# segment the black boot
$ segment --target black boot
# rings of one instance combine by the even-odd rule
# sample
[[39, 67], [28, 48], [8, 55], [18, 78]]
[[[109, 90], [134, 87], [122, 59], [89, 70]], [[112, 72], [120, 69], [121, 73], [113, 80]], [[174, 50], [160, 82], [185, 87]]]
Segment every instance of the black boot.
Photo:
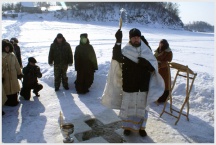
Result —
[[126, 130], [125, 128], [124, 133], [124, 135], [128, 136], [132, 133], [131, 132], [130, 130]]
[[38, 97], [40, 97], [40, 94], [37, 92], [33, 91], [34, 94]]
[[65, 91], [66, 90], [69, 90], [69, 87], [68, 86], [64, 86]]
[[18, 105], [19, 103], [18, 98], [18, 94], [17, 93], [12, 95], [7, 95], [7, 100], [4, 105], [13, 107]]
[[140, 128], [139, 132], [140, 136], [144, 137], [148, 135], [147, 134], [145, 130], [141, 130]]
[[157, 101], [159, 103], [164, 103], [166, 100], [169, 94], [169, 90], [165, 90], [163, 94]]

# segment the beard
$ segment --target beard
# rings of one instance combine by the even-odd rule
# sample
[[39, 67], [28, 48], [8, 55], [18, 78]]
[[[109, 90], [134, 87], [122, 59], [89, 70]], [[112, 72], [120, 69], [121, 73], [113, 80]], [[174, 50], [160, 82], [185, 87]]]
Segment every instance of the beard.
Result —
[[136, 40], [133, 44], [130, 40], [130, 44], [135, 47], [137, 47], [141, 46], [141, 42], [137, 42]]

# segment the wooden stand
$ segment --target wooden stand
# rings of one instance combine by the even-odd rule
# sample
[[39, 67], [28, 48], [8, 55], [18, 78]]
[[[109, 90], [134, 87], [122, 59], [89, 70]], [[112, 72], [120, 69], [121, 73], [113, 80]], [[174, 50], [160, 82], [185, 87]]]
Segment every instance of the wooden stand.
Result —
[[[181, 116], [182, 115], [186, 116], [186, 117], [189, 122], [189, 98], [190, 94], [195, 78], [197, 74], [198, 73], [194, 73], [190, 68], [189, 70], [188, 66], [184, 66], [184, 65], [173, 62], [169, 62], [168, 65], [169, 70], [169, 74], [171, 75], [170, 70], [170, 68], [177, 69], [177, 72], [173, 83], [171, 88], [171, 76], [170, 79], [170, 84], [169, 95], [164, 104], [164, 107], [162, 113], [160, 114], [160, 118], [163, 114], [164, 113], [166, 113], [178, 119], [177, 120], [175, 123], [175, 125], [177, 124]], [[181, 107], [180, 111], [176, 110], [172, 108], [172, 92], [176, 82], [177, 76], [185, 77], [187, 82], [186, 90], [186, 94], [184, 102]], [[170, 100], [170, 112], [168, 112], [165, 110], [168, 100]], [[183, 109], [186, 104], [187, 104], [187, 110], [186, 114], [182, 113]], [[180, 114], [177, 116], [173, 115], [172, 112], [174, 111]], [[192, 81], [190, 85], [189, 83], [190, 78]]]

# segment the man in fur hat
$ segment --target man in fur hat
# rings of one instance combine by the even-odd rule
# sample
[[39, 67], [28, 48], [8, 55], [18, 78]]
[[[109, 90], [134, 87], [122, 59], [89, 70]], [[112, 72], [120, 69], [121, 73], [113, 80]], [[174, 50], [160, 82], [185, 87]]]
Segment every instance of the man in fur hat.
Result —
[[54, 63], [54, 79], [55, 91], [58, 91], [60, 86], [62, 80], [62, 82], [63, 86], [65, 90], [69, 90], [67, 73], [68, 66], [72, 66], [73, 61], [73, 57], [72, 50], [70, 45], [66, 40], [61, 33], [59, 33], [54, 40], [50, 47], [49, 55], [48, 58], [48, 62], [50, 66], [53, 66]]
[[164, 83], [162, 78], [158, 72], [158, 64], [156, 59], [149, 48], [141, 39], [141, 34], [140, 30], [134, 28], [129, 31], [129, 37], [130, 41], [121, 50], [122, 40], [122, 31], [118, 30], [115, 35], [116, 39], [116, 42], [113, 49], [113, 55], [110, 69], [108, 75], [107, 83], [102, 97], [102, 103], [106, 106], [113, 109], [120, 109], [120, 113], [119, 115], [122, 120], [122, 127], [124, 130], [124, 135], [130, 135], [132, 131], [139, 132], [141, 137], [147, 136], [145, 129], [148, 116], [149, 105], [153, 102], [163, 93], [164, 89]]

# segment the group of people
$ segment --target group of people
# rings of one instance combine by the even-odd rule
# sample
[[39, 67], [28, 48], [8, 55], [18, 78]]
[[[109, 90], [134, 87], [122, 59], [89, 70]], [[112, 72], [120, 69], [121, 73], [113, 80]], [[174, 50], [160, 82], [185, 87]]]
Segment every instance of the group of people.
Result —
[[[37, 61], [34, 57], [28, 57], [28, 63], [23, 69], [22, 63], [20, 47], [18, 45], [18, 38], [11, 38], [11, 40], [5, 39], [2, 40], [2, 94], [3, 98], [2, 105], [11, 106], [17, 106], [19, 103], [18, 98], [18, 94], [26, 100], [30, 100], [31, 96], [31, 89], [37, 98], [40, 96], [39, 91], [43, 89], [43, 85], [38, 82], [38, 78], [42, 78], [42, 74], [38, 65], [36, 65]], [[88, 38], [88, 33], [80, 34], [80, 44], [76, 48], [74, 59], [75, 63], [75, 69], [77, 72], [77, 77], [75, 83], [75, 87], [78, 94], [84, 94], [88, 92], [93, 82], [94, 78], [94, 73], [98, 68], [96, 56], [95, 52]], [[54, 66], [54, 81], [55, 91], [58, 91], [61, 83], [62, 82], [64, 89], [69, 90], [67, 73], [68, 66], [72, 66], [73, 62], [73, 57], [72, 50], [69, 44], [60, 32], [56, 37], [51, 45], [48, 58], [48, 62], [50, 66]], [[20, 90], [20, 86], [18, 80], [22, 80], [22, 87]], [[2, 115], [5, 115], [4, 111], [2, 111]]]
[[[102, 98], [102, 104], [113, 109], [120, 109], [120, 113], [119, 115], [122, 119], [122, 126], [125, 135], [130, 135], [132, 131], [137, 131], [143, 137], [147, 135], [145, 130], [148, 117], [148, 112], [150, 103], [156, 101], [157, 103], [161, 103], [165, 102], [169, 94], [170, 84], [170, 77], [168, 63], [172, 61], [173, 55], [167, 40], [163, 39], [159, 42], [159, 45], [154, 54], [153, 53], [149, 44], [139, 29], [134, 28], [129, 31], [129, 42], [121, 49], [123, 33], [120, 29], [115, 33], [116, 42], [113, 48], [113, 54], [107, 81]], [[98, 67], [96, 55], [93, 47], [90, 43], [87, 32], [80, 35], [80, 42], [75, 50], [74, 59], [70, 44], [68, 43], [63, 35], [59, 32], [50, 47], [48, 58], [48, 64], [54, 67], [54, 83], [55, 91], [59, 91], [61, 81], [65, 91], [69, 89], [67, 73], [68, 66], [72, 66], [74, 61], [77, 74], [75, 82], [75, 88], [78, 94], [88, 93], [94, 79], [94, 74]], [[39, 84], [37, 78], [41, 78], [42, 74], [39, 66], [36, 65], [37, 61], [34, 57], [29, 57], [27, 66], [22, 69], [22, 63], [20, 49], [17, 44], [18, 40], [13, 38], [11, 41], [7, 40], [2, 40], [2, 84], [3, 104], [10, 106], [15, 106], [19, 103], [17, 99], [20, 88], [18, 80], [23, 78], [22, 87], [20, 94], [24, 99], [29, 100], [31, 96], [31, 89], [33, 89], [33, 93], [38, 97], [40, 96], [39, 91], [43, 88], [42, 84]]]
[[[33, 89], [33, 91], [36, 95], [38, 97], [40, 96], [38, 92], [44, 87], [40, 83], [39, 85], [37, 78], [43, 77], [42, 76], [42, 72], [41, 74], [40, 69], [37, 65], [35, 65], [36, 61], [34, 57], [29, 57], [27, 66], [23, 68], [22, 63], [20, 47], [18, 45], [18, 39], [16, 38], [11, 38], [11, 40], [5, 39], [2, 40], [2, 105], [11, 106], [16, 106], [19, 104], [18, 97], [19, 91], [24, 98], [24, 99], [29, 100], [31, 96], [31, 89]], [[18, 80], [22, 80], [22, 87], [20, 90], [20, 86]], [[2, 111], [2, 115], [6, 114], [4, 113], [6, 112]]]
[[[78, 46], [76, 47], [74, 56], [75, 68], [76, 72], [77, 70], [77, 76], [75, 82], [75, 88], [78, 94], [84, 94], [88, 92], [93, 82], [94, 78], [94, 74], [97, 69], [98, 71], [98, 67], [96, 55], [93, 47], [90, 43], [87, 32], [80, 35], [80, 42]], [[58, 91], [62, 81], [62, 84], [65, 90], [69, 90], [67, 72], [68, 66], [72, 66], [73, 62], [73, 55], [72, 50], [69, 43], [66, 40], [64, 36], [60, 33], [59, 32], [50, 47], [49, 55], [48, 58], [48, 62], [50, 66], [54, 66], [54, 81], [55, 91]]]

